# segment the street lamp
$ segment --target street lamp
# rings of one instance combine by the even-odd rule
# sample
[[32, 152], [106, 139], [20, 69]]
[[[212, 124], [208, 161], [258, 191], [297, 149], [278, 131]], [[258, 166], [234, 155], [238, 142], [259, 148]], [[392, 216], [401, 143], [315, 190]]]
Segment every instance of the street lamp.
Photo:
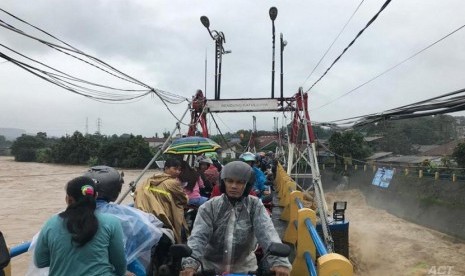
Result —
[[284, 48], [287, 44], [287, 40], [283, 40], [283, 35], [284, 34], [280, 33], [280, 71], [280, 90], [281, 106], [283, 106], [283, 54]]
[[269, 11], [269, 15], [272, 22], [272, 81], [271, 94], [271, 98], [274, 98], [274, 82], [275, 64], [275, 27], [274, 22], [277, 16], [278, 12], [277, 8], [275, 7], [271, 7]]
[[225, 36], [223, 32], [219, 32], [215, 30], [209, 30], [210, 24], [209, 20], [207, 16], [200, 16], [200, 20], [203, 25], [208, 31], [211, 37], [215, 42], [215, 100], [221, 99], [220, 98], [221, 75], [222, 61], [222, 56], [225, 54], [231, 53], [231, 51], [225, 51], [223, 47], [223, 43], [226, 43]]

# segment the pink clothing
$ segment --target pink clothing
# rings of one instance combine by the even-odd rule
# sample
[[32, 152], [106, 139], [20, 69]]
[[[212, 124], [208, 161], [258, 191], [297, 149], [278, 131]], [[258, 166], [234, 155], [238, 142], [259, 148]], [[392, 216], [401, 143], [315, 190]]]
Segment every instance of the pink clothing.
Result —
[[[189, 189], [184, 188], [184, 191], [190, 200], [191, 199], [199, 198], [201, 197], [200, 192], [200, 188], [204, 188], [204, 183], [200, 176], [199, 177], [195, 185], [192, 190], [192, 191], [187, 190]], [[185, 184], [187, 183], [182, 183]]]
[[219, 173], [217, 169], [214, 165], [210, 165], [208, 169], [206, 170], [205, 170], [204, 174], [206, 178], [212, 185], [213, 186], [217, 186], [215, 185], [219, 184]]

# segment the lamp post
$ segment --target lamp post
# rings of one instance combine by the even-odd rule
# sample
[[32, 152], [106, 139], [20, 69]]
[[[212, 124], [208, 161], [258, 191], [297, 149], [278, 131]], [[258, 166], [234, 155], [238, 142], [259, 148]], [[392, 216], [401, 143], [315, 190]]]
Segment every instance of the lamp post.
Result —
[[205, 16], [200, 16], [200, 20], [203, 25], [208, 31], [211, 37], [215, 42], [215, 100], [221, 99], [220, 98], [221, 75], [222, 61], [222, 56], [225, 54], [231, 53], [231, 51], [225, 51], [223, 47], [223, 43], [226, 43], [225, 37], [223, 32], [219, 32], [215, 30], [209, 30], [210, 24], [209, 19]]
[[287, 41], [283, 40], [283, 35], [284, 34], [280, 33], [280, 72], [280, 90], [281, 106], [283, 106], [283, 53], [284, 49], [287, 44]]
[[274, 22], [277, 16], [278, 12], [277, 8], [275, 7], [271, 7], [269, 11], [269, 15], [272, 22], [272, 79], [271, 94], [271, 98], [274, 98], [274, 87], [275, 59], [275, 27]]

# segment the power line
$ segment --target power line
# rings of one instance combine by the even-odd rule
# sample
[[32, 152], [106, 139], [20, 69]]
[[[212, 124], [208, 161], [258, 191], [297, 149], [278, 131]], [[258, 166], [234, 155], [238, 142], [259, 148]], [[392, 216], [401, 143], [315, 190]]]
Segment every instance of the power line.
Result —
[[305, 80], [301, 86], [303, 87], [305, 83], [312, 75], [321, 62], [325, 57], [335, 43], [343, 32], [358, 10], [364, 1], [365, 0], [362, 0], [352, 14], [345, 24], [336, 37], [333, 41], [320, 59]]
[[[53, 68], [45, 64], [25, 56], [3, 45], [1, 45], [21, 56], [61, 74], [58, 74], [43, 70], [19, 61], [0, 52], [0, 57], [2, 57], [23, 69], [47, 81], [72, 92], [98, 101], [108, 101], [112, 102], [117, 101], [130, 101], [137, 100], [149, 94], [155, 94], [163, 103], [171, 114], [179, 121], [166, 103], [178, 104], [188, 100], [187, 98], [168, 92], [154, 88], [120, 71], [99, 59], [87, 54], [82, 51], [59, 39], [51, 34], [0, 8], [1, 11], [41, 32], [66, 45], [66, 47], [44, 40], [28, 34], [12, 25], [0, 19], [0, 26], [24, 36], [33, 39], [50, 47], [98, 69], [120, 79], [145, 87], [148, 90], [138, 90], [120, 89], [91, 82], [80, 79]], [[136, 96], [115, 95], [111, 93], [84, 87], [72, 82], [79, 82], [95, 86], [112, 90], [116, 90], [130, 92], [142, 92]], [[88, 61], [76, 56], [73, 53], [81, 55], [91, 60]], [[98, 66], [103, 65], [106, 69]], [[99, 63], [99, 65], [94, 64], [93, 62]]]
[[375, 21], [378, 16], [387, 6], [391, 1], [392, 0], [386, 0], [386, 1], [381, 8], [366, 25], [356, 36], [348, 45], [342, 52], [325, 71], [322, 76], [319, 77], [311, 86], [307, 91], [306, 89], [306, 93], [310, 91], [328, 72], [333, 66], [345, 53], [355, 42], [368, 27]]
[[349, 94], [350, 94], [355, 91], [376, 79], [389, 72], [413, 58], [432, 47], [433, 46], [457, 32], [465, 27], [465, 24], [464, 24], [451, 32], [432, 43], [422, 49], [414, 54], [410, 56], [393, 66], [389, 68], [368, 80], [345, 93], [338, 97], [314, 109], [311, 110], [313, 111], [319, 109], [332, 103]]
[[396, 120], [442, 114], [465, 110], [465, 88], [454, 91], [425, 100], [388, 110], [380, 113], [376, 113], [343, 119], [331, 121], [328, 123], [333, 123], [342, 122], [342, 124], [350, 124], [354, 127], [358, 127], [383, 120]]

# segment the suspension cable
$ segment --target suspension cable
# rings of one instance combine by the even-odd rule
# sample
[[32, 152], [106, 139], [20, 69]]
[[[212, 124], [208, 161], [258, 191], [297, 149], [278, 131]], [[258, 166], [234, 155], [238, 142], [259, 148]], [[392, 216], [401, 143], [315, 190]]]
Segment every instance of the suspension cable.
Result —
[[328, 72], [333, 66], [345, 53], [355, 42], [368, 27], [376, 20], [378, 16], [388, 5], [391, 1], [392, 0], [386, 0], [386, 1], [378, 12], [374, 15], [372, 19], [370, 19], [366, 25], [356, 36], [348, 45], [342, 52], [325, 71], [322, 76], [321, 76], [313, 83], [309, 89], [304, 92], [309, 92]]
[[465, 27], [465, 24], [464, 24], [446, 35], [425, 47], [419, 51], [410, 56], [393, 66], [389, 68], [368, 80], [345, 93], [338, 97], [324, 104], [313, 109], [312, 110], [312, 111], [317, 110], [330, 104], [355, 91], [376, 79], [389, 72], [413, 58], [432, 47], [433, 46], [447, 38]]
[[316, 69], [320, 64], [332, 47], [338, 39], [352, 19], [356, 13], [359, 9], [362, 4], [363, 4], [364, 0], [362, 0], [352, 14], [343, 27], [332, 42], [323, 55], [314, 67], [311, 72], [307, 77], [301, 86], [303, 87], [306, 82], [312, 75]]

